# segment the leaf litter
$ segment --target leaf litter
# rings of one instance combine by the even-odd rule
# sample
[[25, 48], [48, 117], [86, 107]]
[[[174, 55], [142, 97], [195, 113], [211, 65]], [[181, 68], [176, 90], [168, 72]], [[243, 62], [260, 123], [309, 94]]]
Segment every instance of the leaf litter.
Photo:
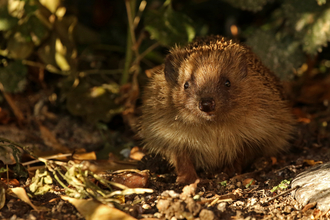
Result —
[[[330, 160], [329, 145], [329, 128], [323, 124], [330, 119], [327, 115], [328, 107], [324, 103], [320, 106], [308, 105], [299, 109], [297, 116], [299, 121], [297, 134], [289, 151], [275, 158], [262, 158], [258, 160], [242, 174], [231, 178], [223, 173], [212, 174], [205, 172], [200, 172], [201, 181], [185, 187], [175, 184], [175, 175], [171, 167], [162, 159], [149, 155], [138, 162], [123, 161], [112, 154], [106, 155], [110, 158], [106, 160], [99, 160], [97, 151], [88, 153], [78, 150], [73, 153], [51, 155], [34, 155], [25, 145], [30, 146], [27, 133], [13, 129], [17, 134], [9, 137], [19, 138], [20, 145], [7, 139], [2, 139], [2, 146], [9, 146], [12, 150], [12, 157], [16, 164], [12, 165], [8, 164], [8, 179], [5, 174], [1, 180], [4, 186], [20, 189], [21, 195], [28, 194], [30, 202], [26, 199], [19, 199], [5, 187], [1, 188], [1, 202], [3, 206], [0, 212], [2, 218], [8, 219], [15, 215], [17, 219], [39, 218], [66, 219], [98, 219], [102, 213], [111, 213], [104, 215], [104, 219], [117, 219], [122, 215], [128, 219], [154, 218], [169, 219], [313, 219], [325, 219], [329, 218], [329, 213], [317, 209], [315, 203], [299, 204], [292, 194], [294, 190], [289, 183], [301, 172]], [[41, 131], [41, 135], [51, 135], [54, 141], [48, 142], [46, 136], [40, 140], [47, 144], [59, 143], [67, 148], [67, 152], [73, 152], [66, 132], [70, 133], [69, 129], [76, 129], [83, 126], [76, 126], [76, 121], [70, 121], [70, 126], [61, 126], [61, 130], [53, 126], [54, 122], [42, 124], [47, 127], [47, 133]], [[111, 135], [113, 143], [124, 146], [128, 139], [120, 135]], [[140, 155], [134, 158], [140, 159], [143, 155], [138, 148], [133, 148], [130, 155]], [[22, 157], [30, 156], [23, 164], [26, 170], [20, 168], [22, 152], [30, 152]], [[85, 138], [91, 136], [83, 135], [83, 129], [75, 144], [83, 143]], [[13, 170], [15, 166], [22, 173], [15, 177]], [[137, 166], [143, 170], [147, 168], [151, 172], [134, 170]], [[37, 207], [44, 207], [51, 211], [40, 211]], [[0, 130], [1, 136], [10, 130]], [[113, 211], [118, 209], [118, 216], [112, 215]], [[93, 138], [95, 144], [101, 139]], [[54, 127], [58, 133], [54, 136]], [[122, 139], [116, 143], [116, 138]], [[59, 117], [57, 121], [63, 121]]]

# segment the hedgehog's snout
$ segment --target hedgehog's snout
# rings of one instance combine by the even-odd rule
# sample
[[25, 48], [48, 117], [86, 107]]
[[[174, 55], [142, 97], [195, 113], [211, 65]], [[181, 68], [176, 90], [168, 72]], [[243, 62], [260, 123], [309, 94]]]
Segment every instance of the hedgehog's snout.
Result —
[[213, 98], [204, 98], [200, 100], [199, 105], [199, 109], [204, 112], [209, 113], [213, 112], [215, 109], [215, 102]]

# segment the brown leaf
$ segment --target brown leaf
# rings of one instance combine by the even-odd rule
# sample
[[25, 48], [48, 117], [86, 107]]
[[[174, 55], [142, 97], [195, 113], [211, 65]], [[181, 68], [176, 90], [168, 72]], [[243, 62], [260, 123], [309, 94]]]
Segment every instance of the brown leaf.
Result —
[[140, 161], [145, 155], [140, 149], [140, 148], [136, 146], [137, 147], [133, 147], [131, 150], [129, 158], [130, 157], [132, 159]]
[[275, 165], [277, 162], [277, 158], [275, 157], [271, 157], [272, 165]]
[[309, 203], [303, 207], [302, 212], [305, 212], [310, 209], [315, 207], [317, 203], [318, 202], [312, 202], [314, 203]]
[[248, 178], [244, 180], [243, 179], [243, 183], [242, 181], [243, 186], [246, 186], [250, 184], [251, 185], [255, 185], [256, 181], [252, 178]]
[[47, 127], [43, 126], [40, 122], [38, 122], [40, 133], [41, 131], [41, 136], [44, 141], [44, 143], [48, 146], [52, 147], [54, 151], [52, 154], [55, 152], [67, 153], [71, 151], [66, 147], [59, 143], [56, 138]]
[[25, 120], [25, 118], [22, 112], [17, 106], [11, 95], [5, 92], [3, 92], [3, 94], [7, 102], [10, 106], [12, 110], [16, 117], [19, 124], [24, 124]]
[[309, 160], [304, 160], [303, 162], [311, 166], [313, 166], [319, 164], [323, 164], [323, 161], [319, 161]]
[[73, 198], [65, 196], [61, 196], [62, 199], [68, 201], [75, 206], [80, 213], [87, 219], [85, 220], [134, 220], [136, 219], [123, 212], [111, 206], [102, 204], [91, 199], [88, 200], [78, 199]]
[[76, 153], [72, 155], [73, 159], [78, 160], [96, 160], [96, 158], [97, 160], [96, 155], [94, 151], [93, 152], [83, 153]]
[[149, 177], [148, 172], [142, 171], [138, 172], [126, 172], [124, 173], [116, 174], [112, 177], [111, 181], [124, 185], [130, 188], [146, 188], [148, 185], [149, 181]]

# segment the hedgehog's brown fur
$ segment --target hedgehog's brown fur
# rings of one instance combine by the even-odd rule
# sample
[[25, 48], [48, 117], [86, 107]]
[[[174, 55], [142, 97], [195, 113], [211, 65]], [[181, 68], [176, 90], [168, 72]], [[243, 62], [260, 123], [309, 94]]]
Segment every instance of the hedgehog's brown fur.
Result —
[[[206, 38], [199, 39], [185, 47], [174, 47], [166, 58], [164, 67], [154, 74], [150, 82], [145, 89], [143, 97], [142, 115], [140, 119], [140, 130], [139, 134], [143, 139], [144, 147], [150, 151], [164, 156], [175, 166], [178, 176], [177, 183], [190, 183], [197, 179], [196, 168], [213, 169], [230, 167], [236, 164], [246, 165], [258, 156], [274, 155], [288, 147], [288, 141], [293, 133], [294, 121], [286, 102], [283, 98], [281, 86], [276, 76], [266, 68], [249, 48], [239, 43], [236, 43], [219, 36], [213, 36]], [[211, 99], [214, 110], [202, 111], [200, 106], [203, 99]], [[188, 89], [183, 87], [188, 82]], [[228, 79], [231, 83], [228, 88]]]

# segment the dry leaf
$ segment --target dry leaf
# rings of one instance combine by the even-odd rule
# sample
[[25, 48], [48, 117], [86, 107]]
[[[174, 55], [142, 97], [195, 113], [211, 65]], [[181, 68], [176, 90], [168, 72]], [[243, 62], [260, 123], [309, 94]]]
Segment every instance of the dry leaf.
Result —
[[297, 117], [297, 121], [305, 124], [309, 124], [311, 122], [310, 115], [309, 115], [304, 112], [299, 108], [293, 108], [293, 114]]
[[111, 207], [107, 205], [102, 204], [91, 199], [88, 200], [78, 199], [73, 198], [65, 196], [61, 196], [62, 199], [68, 201], [75, 206], [80, 213], [87, 219], [85, 220], [136, 220], [133, 217], [113, 207]]
[[275, 157], [271, 157], [272, 165], [275, 165], [277, 162], [277, 158]]
[[242, 185], [243, 183], [243, 186], [251, 185], [255, 185], [256, 181], [252, 178], [246, 178], [248, 179], [243, 180]]
[[309, 203], [303, 207], [302, 212], [305, 212], [310, 209], [315, 207], [317, 204], [316, 202], [311, 202], [313, 203]]
[[49, 211], [46, 207], [38, 206], [33, 205], [28, 196], [26, 193], [25, 189], [21, 187], [18, 187], [14, 188], [8, 190], [11, 191], [13, 193], [20, 199], [31, 206], [35, 211]]
[[132, 159], [140, 161], [145, 155], [140, 149], [139, 147], [133, 147], [130, 152], [130, 156], [128, 156]]
[[94, 152], [82, 153], [75, 153], [72, 157], [74, 158], [72, 159], [79, 160], [96, 160], [97, 158], [95, 152], [93, 151]]
[[319, 164], [323, 164], [323, 162], [321, 161], [307, 160], [303, 160], [303, 162], [309, 164], [307, 165], [313, 166]]
[[148, 185], [149, 181], [149, 177], [148, 172], [142, 171], [139, 172], [128, 172], [116, 174], [115, 173], [111, 180], [112, 181], [124, 185], [130, 188], [146, 188]]
[[52, 147], [55, 152], [68, 153], [69, 151], [69, 149], [58, 142], [56, 138], [51, 132], [51, 131], [40, 123], [38, 123], [41, 134], [42, 139], [43, 139], [45, 144], [51, 147]]
[[19, 124], [23, 124], [25, 122], [25, 118], [22, 112], [17, 106], [15, 103], [15, 102], [12, 97], [12, 95], [5, 92], [1, 89], [2, 91], [2, 93], [7, 102], [10, 106], [12, 110], [15, 115], [17, 120], [18, 120]]

